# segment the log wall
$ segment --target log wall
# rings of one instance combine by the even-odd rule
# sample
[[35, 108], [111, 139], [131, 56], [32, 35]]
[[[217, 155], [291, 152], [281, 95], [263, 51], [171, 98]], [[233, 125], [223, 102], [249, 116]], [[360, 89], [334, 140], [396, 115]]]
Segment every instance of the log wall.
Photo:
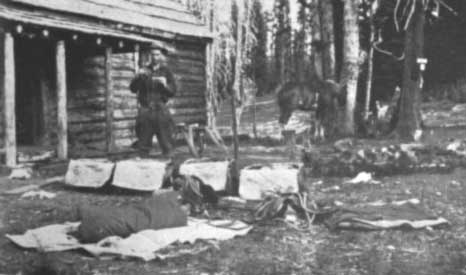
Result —
[[[69, 76], [68, 101], [69, 141], [71, 147], [84, 146], [90, 149], [105, 150], [106, 143], [105, 138], [105, 88], [104, 55], [82, 58], [72, 61]], [[169, 66], [173, 71], [177, 79], [178, 93], [169, 103], [170, 110], [176, 122], [195, 123], [205, 124], [206, 120], [205, 99], [205, 62], [203, 45], [193, 45], [181, 44], [174, 47], [175, 51], [170, 53]], [[135, 74], [134, 53], [113, 54], [112, 61], [112, 74], [114, 94], [113, 99], [114, 108], [113, 113], [113, 133], [116, 149], [128, 146], [135, 140], [135, 134], [134, 127], [137, 114], [137, 104], [136, 95], [130, 92], [129, 85]]]

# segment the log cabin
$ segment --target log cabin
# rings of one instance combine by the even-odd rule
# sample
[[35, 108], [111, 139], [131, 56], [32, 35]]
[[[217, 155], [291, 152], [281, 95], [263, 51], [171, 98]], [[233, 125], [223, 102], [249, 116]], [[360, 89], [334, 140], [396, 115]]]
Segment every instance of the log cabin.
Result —
[[4, 163], [8, 166], [16, 166], [19, 152], [26, 148], [51, 148], [59, 159], [73, 158], [73, 152], [90, 152], [94, 151], [113, 152], [129, 147], [135, 138], [134, 127], [137, 110], [136, 96], [129, 91], [129, 83], [152, 49], [159, 48], [167, 49], [169, 54], [169, 65], [174, 71], [179, 89], [176, 97], [169, 102], [171, 111], [176, 122], [206, 124], [206, 88], [208, 84], [206, 68], [206, 51], [212, 39], [207, 26], [197, 17], [177, 1], [167, 0], [0, 0], [0, 90], [0, 145]]

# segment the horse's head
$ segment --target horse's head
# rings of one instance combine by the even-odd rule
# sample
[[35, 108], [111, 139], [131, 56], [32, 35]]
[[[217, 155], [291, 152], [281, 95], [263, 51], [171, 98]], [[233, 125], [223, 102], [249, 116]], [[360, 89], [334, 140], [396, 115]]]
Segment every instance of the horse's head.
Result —
[[279, 118], [279, 122], [282, 124], [286, 124], [294, 111], [299, 110], [308, 111], [315, 110], [317, 103], [317, 98], [318, 94], [314, 91], [313, 92], [309, 85], [301, 84], [286, 84], [278, 91], [277, 95], [277, 99], [280, 113]]

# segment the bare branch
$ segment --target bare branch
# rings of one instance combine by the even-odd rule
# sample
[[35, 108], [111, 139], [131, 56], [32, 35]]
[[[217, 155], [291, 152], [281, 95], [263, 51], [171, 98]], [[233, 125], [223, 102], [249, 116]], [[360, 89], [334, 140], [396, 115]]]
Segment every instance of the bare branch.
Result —
[[407, 2], [404, 7], [402, 13], [401, 17], [402, 16], [403, 17], [407, 16], [409, 7], [409, 5], [410, 7], [409, 2]]
[[372, 47], [379, 52], [386, 55], [390, 56], [394, 58], [398, 61], [400, 61], [404, 59], [404, 52], [401, 56], [397, 56], [391, 52], [390, 51], [379, 48], [379, 44], [383, 42], [384, 41], [377, 41], [372, 44]]
[[451, 7], [442, 0], [437, 0], [437, 4], [438, 3], [444, 7], [449, 11], [455, 15], [456, 16], [458, 16], [458, 13]]
[[399, 25], [397, 17], [397, 14], [398, 10], [401, 0], [397, 0], [394, 11], [394, 22], [396, 30], [397, 31], [399, 32], [400, 28], [399, 30]]
[[412, 3], [410, 12], [407, 18], [405, 23], [404, 30], [406, 31], [408, 27], [412, 17], [415, 11], [416, 7], [416, 0], [413, 0]]

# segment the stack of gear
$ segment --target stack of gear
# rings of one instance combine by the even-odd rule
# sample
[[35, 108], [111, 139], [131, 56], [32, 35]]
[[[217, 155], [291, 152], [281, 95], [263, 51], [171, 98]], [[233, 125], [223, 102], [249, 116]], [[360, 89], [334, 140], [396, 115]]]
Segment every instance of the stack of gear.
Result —
[[[317, 215], [321, 215], [327, 212], [326, 210], [322, 209], [318, 210], [316, 204], [312, 201], [308, 201], [306, 195], [302, 195], [299, 193], [289, 193], [287, 194], [275, 194], [267, 196], [256, 208], [254, 213], [254, 217], [255, 221], [261, 221], [284, 217], [286, 213], [290, 208], [295, 211], [296, 215], [301, 218], [306, 220], [308, 226], [316, 219]], [[311, 208], [307, 206], [311, 204]]]
[[402, 144], [379, 147], [362, 148], [359, 146], [353, 146], [344, 148], [338, 147], [329, 152], [321, 153], [316, 151], [306, 152], [303, 155], [303, 162], [306, 175], [317, 177], [324, 176], [331, 176], [354, 177], [359, 171], [364, 171], [376, 174], [378, 176], [385, 176], [397, 174], [415, 173], [422, 172], [449, 172], [456, 167], [466, 164], [466, 157], [439, 147], [419, 145]]
[[188, 175], [182, 175], [179, 171], [179, 166], [175, 163], [169, 163], [166, 168], [166, 169], [162, 186], [163, 189], [171, 188], [180, 193], [182, 204], [188, 204], [191, 210], [191, 214], [202, 214], [205, 210], [205, 205], [208, 204], [216, 205], [218, 202], [218, 197], [215, 191], [211, 186], [204, 183], [199, 177]]
[[393, 228], [398, 228], [417, 229], [436, 226], [449, 223], [445, 219], [428, 213], [417, 204], [408, 201], [404, 203], [398, 203], [368, 204], [357, 206], [352, 206], [340, 207], [324, 222], [330, 229], [356, 229], [377, 230]]
[[354, 206], [345, 206], [323, 205], [307, 200], [305, 196], [296, 193], [268, 196], [256, 209], [254, 216], [256, 221], [270, 220], [277, 218], [284, 218], [287, 211], [292, 209], [300, 219], [306, 218], [308, 224], [315, 222], [322, 222], [332, 230], [339, 229], [356, 229], [377, 230], [395, 228], [406, 228], [417, 229], [445, 224], [449, 222], [443, 218], [428, 214], [419, 204], [409, 201], [386, 203], [370, 203]]

